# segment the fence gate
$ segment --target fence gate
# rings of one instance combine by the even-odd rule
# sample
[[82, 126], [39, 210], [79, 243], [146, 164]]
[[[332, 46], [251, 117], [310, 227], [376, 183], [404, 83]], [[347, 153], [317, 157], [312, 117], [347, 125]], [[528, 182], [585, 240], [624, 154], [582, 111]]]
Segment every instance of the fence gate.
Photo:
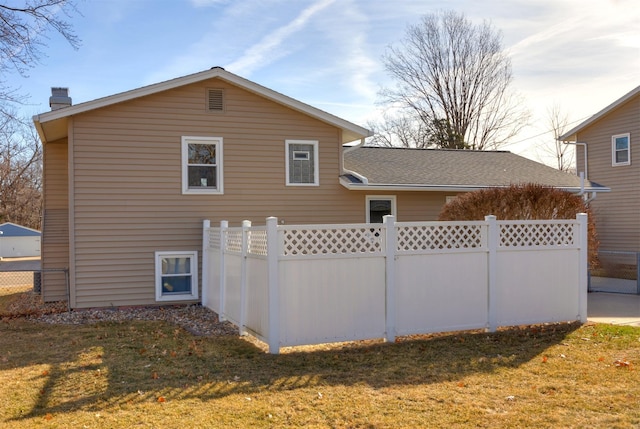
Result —
[[27, 259], [25, 260], [5, 259], [0, 261], [0, 302], [3, 298], [7, 299], [14, 295], [26, 292], [32, 291], [36, 294], [41, 294], [42, 279], [44, 275], [59, 276], [65, 280], [67, 292], [69, 289], [69, 283], [68, 268], [41, 269], [40, 259]]

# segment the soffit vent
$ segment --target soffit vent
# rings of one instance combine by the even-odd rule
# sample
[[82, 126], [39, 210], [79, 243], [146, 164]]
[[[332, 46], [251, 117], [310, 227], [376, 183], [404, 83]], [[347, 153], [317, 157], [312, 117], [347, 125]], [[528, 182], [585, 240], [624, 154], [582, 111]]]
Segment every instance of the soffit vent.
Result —
[[208, 110], [214, 112], [220, 112], [224, 110], [224, 104], [223, 89], [207, 89], [208, 97]]

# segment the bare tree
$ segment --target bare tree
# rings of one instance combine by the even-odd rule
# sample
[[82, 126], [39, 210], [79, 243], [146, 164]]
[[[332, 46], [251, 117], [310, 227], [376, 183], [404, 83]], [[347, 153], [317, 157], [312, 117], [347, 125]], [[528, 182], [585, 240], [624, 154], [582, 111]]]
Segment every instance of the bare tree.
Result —
[[40, 142], [34, 128], [27, 120], [19, 121], [15, 119], [15, 115], [1, 117], [0, 122], [0, 222], [12, 222], [36, 229], [40, 227], [42, 191], [41, 187], [42, 165], [42, 152]]
[[6, 81], [6, 74], [17, 73], [26, 77], [29, 69], [38, 64], [43, 54], [42, 50], [46, 45], [47, 33], [53, 31], [65, 38], [73, 48], [78, 48], [80, 41], [73, 32], [71, 26], [67, 20], [72, 12], [77, 12], [73, 0], [15, 0], [0, 3], [0, 222], [12, 222], [33, 228], [40, 228], [42, 191], [41, 186], [42, 166], [42, 152], [38, 137], [30, 120], [22, 120], [16, 113], [15, 105], [24, 102], [26, 96], [20, 93], [20, 89], [10, 87]]
[[[396, 85], [381, 92], [383, 101], [413, 112], [413, 116], [431, 130], [436, 123], [438, 131], [448, 130], [445, 142], [434, 140], [438, 147], [447, 147], [447, 142], [457, 142], [454, 146], [480, 150], [498, 148], [527, 124], [529, 116], [518, 98], [510, 89], [512, 78], [511, 61], [502, 50], [501, 34], [486, 22], [481, 25], [474, 25], [462, 15], [451, 10], [424, 16], [419, 24], [408, 27], [405, 39], [399, 47], [390, 47], [384, 57], [386, 69], [395, 80]], [[465, 145], [457, 141], [461, 136]]]
[[386, 112], [380, 121], [370, 121], [367, 125], [369, 129], [373, 131], [374, 135], [367, 144], [374, 146], [414, 148], [431, 148], [464, 149], [468, 148], [464, 142], [463, 137], [456, 133], [445, 119], [435, 119], [428, 123], [425, 123], [410, 112], [392, 115]]
[[563, 111], [561, 107], [558, 103], [554, 103], [547, 111], [548, 126], [553, 134], [553, 145], [551, 151], [557, 162], [557, 168], [562, 171], [570, 171], [574, 168], [575, 158], [574, 147], [566, 144], [558, 140], [559, 136], [563, 135], [567, 130], [569, 123], [569, 118], [567, 113]]
[[386, 112], [380, 122], [369, 121], [368, 128], [373, 131], [374, 135], [367, 144], [374, 146], [393, 147], [416, 148], [426, 148], [431, 146], [429, 135], [424, 124], [420, 121], [416, 121], [408, 115], [392, 115]]
[[10, 105], [14, 103], [22, 102], [24, 98], [17, 89], [7, 86], [5, 78], [6, 74], [14, 72], [26, 76], [29, 69], [39, 63], [42, 57], [48, 32], [52, 30], [65, 38], [73, 48], [78, 49], [80, 42], [79, 38], [73, 33], [71, 25], [65, 18], [70, 18], [72, 12], [77, 12], [74, 2], [70, 0], [26, 0], [22, 2], [16, 1], [0, 4], [0, 113], [5, 116], [10, 115], [12, 111]]

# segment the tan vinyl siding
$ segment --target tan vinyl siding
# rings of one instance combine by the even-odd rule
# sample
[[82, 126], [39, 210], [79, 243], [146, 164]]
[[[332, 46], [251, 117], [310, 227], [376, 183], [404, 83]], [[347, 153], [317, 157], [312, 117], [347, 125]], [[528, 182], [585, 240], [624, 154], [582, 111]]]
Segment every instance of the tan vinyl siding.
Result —
[[[75, 267], [75, 305], [80, 308], [89, 307], [155, 304], [154, 251], [197, 250], [201, 257], [202, 219], [210, 219], [214, 226], [224, 219], [237, 226], [244, 218], [262, 226], [267, 216], [276, 216], [287, 224], [357, 222], [365, 222], [365, 196], [371, 193], [349, 191], [339, 184], [341, 148], [339, 129], [221, 81], [210, 80], [74, 116], [73, 129]], [[181, 136], [223, 137], [223, 195], [182, 195], [181, 190]], [[319, 142], [320, 186], [285, 186], [285, 143], [286, 139], [315, 140]], [[444, 201], [444, 195], [413, 191], [398, 196], [399, 221], [435, 219]], [[208, 113], [205, 102], [208, 88], [224, 89], [224, 112]]]
[[44, 192], [44, 212], [42, 230], [42, 267], [45, 271], [42, 280], [42, 294], [45, 302], [67, 300], [67, 289], [65, 276], [63, 272], [47, 271], [65, 269], [69, 266], [68, 204], [67, 145], [67, 139], [49, 143], [44, 146], [43, 170], [45, 187]]
[[[610, 188], [612, 192], [599, 194], [592, 204], [595, 212], [597, 229], [599, 236], [601, 249], [617, 251], [640, 251], [640, 95], [633, 98], [590, 126], [579, 132], [577, 140], [588, 144], [588, 175], [590, 180], [600, 183]], [[611, 141], [612, 135], [630, 133], [631, 164], [624, 166], [612, 166], [612, 148]], [[584, 163], [583, 153], [581, 149], [578, 154], [577, 168], [582, 172]]]

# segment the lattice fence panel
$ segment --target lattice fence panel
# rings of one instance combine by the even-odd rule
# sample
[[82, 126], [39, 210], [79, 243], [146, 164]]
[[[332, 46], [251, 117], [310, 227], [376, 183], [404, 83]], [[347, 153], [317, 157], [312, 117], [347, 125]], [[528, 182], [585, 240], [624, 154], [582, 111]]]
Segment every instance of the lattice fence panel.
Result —
[[242, 235], [243, 233], [241, 229], [234, 230], [230, 229], [226, 231], [225, 251], [241, 253], [242, 251]]
[[284, 229], [284, 239], [283, 254], [287, 256], [310, 255], [353, 254], [364, 254], [381, 253], [383, 249], [382, 227], [371, 226], [362, 228], [337, 228], [333, 229], [315, 228]]
[[248, 253], [254, 255], [267, 256], [267, 235], [266, 230], [251, 230], [248, 241], [249, 246]]
[[220, 229], [218, 228], [211, 228], [209, 231], [209, 247], [212, 249], [219, 249], [220, 247]]
[[499, 247], [529, 247], [542, 246], [563, 247], [575, 245], [575, 238], [574, 229], [578, 226], [574, 223], [540, 223], [530, 224], [527, 223], [523, 224], [500, 224], [500, 232]]
[[426, 250], [461, 249], [465, 249], [478, 248], [482, 247], [482, 225], [422, 225], [420, 226], [397, 226], [397, 244], [396, 249], [400, 252]]

